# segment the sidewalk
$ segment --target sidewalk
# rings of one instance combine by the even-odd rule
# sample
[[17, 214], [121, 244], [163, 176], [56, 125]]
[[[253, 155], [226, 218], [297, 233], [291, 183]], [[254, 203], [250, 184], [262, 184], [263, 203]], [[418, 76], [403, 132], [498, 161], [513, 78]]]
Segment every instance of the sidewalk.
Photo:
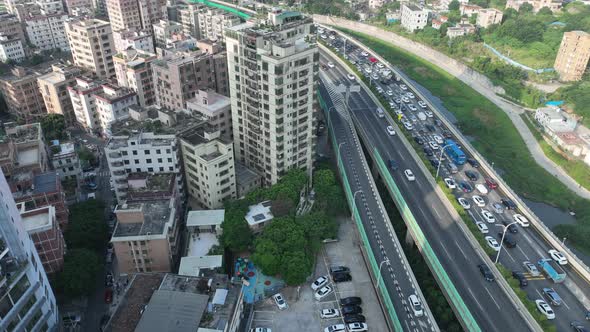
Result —
[[413, 41], [377, 27], [362, 23], [339, 18], [320, 15], [314, 15], [314, 20], [319, 23], [332, 25], [356, 31], [379, 38], [416, 55], [446, 71], [474, 89], [479, 93], [491, 101], [507, 114], [523, 139], [536, 163], [553, 175], [572, 191], [583, 198], [590, 199], [590, 191], [582, 187], [560, 167], [546, 156], [531, 132], [519, 115], [526, 110], [506, 101], [495, 93], [501, 88], [495, 87], [487, 77], [474, 71], [462, 63], [442, 53], [427, 46]]

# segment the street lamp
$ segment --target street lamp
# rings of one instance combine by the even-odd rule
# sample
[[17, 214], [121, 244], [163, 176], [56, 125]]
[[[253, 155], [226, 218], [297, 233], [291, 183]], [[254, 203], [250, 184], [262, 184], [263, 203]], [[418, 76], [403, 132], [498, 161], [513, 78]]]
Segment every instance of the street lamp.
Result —
[[356, 198], [356, 196], [358, 193], [362, 193], [364, 191], [360, 189], [356, 191], [355, 191], [353, 195], [353, 200], [357, 199]]
[[441, 162], [442, 156], [443, 153], [446, 148], [450, 146], [450, 144], [446, 144], [448, 145], [444, 145], [441, 149], [441, 151], [439, 155], [438, 162], [437, 170], [435, 178], [435, 182], [438, 177], [440, 169]]
[[382, 265], [385, 263], [389, 264], [390, 263], [389, 258], [386, 257], [385, 260], [382, 261], [379, 266], [379, 273], [377, 281], [377, 285], [376, 289], [378, 290], [379, 289], [382, 273], [381, 274]]
[[337, 149], [337, 161], [339, 165], [340, 163], [340, 157], [341, 159], [340, 154], [341, 146], [344, 144], [346, 144], [346, 142], [340, 142]]
[[356, 195], [363, 192], [364, 191], [360, 189], [356, 191], [355, 191], [353, 195], [353, 200], [352, 205], [353, 203], [353, 208], [351, 212], [351, 219], [354, 219], [354, 209], [356, 206]]
[[499, 227], [503, 227], [503, 229], [502, 236], [500, 244], [500, 248], [498, 252], [494, 263], [497, 264], [499, 259], [500, 254], [505, 236], [506, 232], [510, 226], [516, 224], [517, 222], [515, 221], [505, 226], [503, 225], [495, 225]]

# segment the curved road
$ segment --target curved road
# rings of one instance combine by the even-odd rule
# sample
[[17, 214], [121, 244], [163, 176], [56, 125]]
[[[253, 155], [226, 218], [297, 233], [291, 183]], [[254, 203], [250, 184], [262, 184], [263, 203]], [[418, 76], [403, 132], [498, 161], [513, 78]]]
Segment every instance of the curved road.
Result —
[[413, 41], [377, 27], [344, 19], [319, 15], [314, 15], [314, 20], [320, 23], [346, 28], [379, 38], [383, 41], [389, 42], [439, 67], [468, 85], [495, 104], [507, 114], [523, 139], [536, 162], [547, 171], [553, 175], [571, 190], [583, 198], [590, 199], [590, 191], [581, 186], [560, 167], [546, 156], [530, 130], [520, 116], [526, 110], [506, 101], [495, 93], [490, 81], [482, 75], [473, 71], [465, 65], [450, 57], [425, 45]]

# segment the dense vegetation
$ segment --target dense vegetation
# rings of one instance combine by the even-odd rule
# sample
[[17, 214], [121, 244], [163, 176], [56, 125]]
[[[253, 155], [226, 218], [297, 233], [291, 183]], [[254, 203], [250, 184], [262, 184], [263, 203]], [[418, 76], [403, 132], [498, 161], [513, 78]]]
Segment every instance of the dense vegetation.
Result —
[[356, 20], [358, 19], [358, 14], [350, 7], [346, 1], [342, 0], [333, 0], [329, 1], [317, 0], [310, 0], [305, 2], [304, 11], [316, 14], [336, 16]]
[[450, 75], [441, 69], [413, 55], [370, 36], [347, 30], [345, 31], [381, 55], [392, 64], [404, 68], [405, 73], [442, 100], [444, 105], [458, 120], [457, 125], [464, 134], [473, 138], [472, 145], [489, 161], [494, 162], [496, 167], [503, 171], [503, 177], [515, 191], [524, 197], [552, 205], [567, 211], [576, 211], [577, 223], [573, 225], [559, 225], [554, 230], [559, 237], [567, 237], [572, 244], [586, 253], [590, 253], [590, 244], [587, 240], [590, 236], [590, 205], [588, 201], [579, 197], [568, 189], [557, 179], [538, 165], [531, 156], [524, 142], [505, 113], [484, 97], [458, 79]]
[[[321, 245], [321, 240], [336, 237], [338, 226], [335, 220], [336, 216], [347, 212], [346, 203], [343, 192], [332, 170], [328, 169], [319, 169], [314, 173], [313, 186], [316, 193], [316, 199], [311, 213], [298, 216], [296, 212], [300, 193], [306, 186], [309, 180], [305, 172], [301, 170], [292, 170], [287, 174], [275, 185], [269, 188], [261, 188], [250, 193], [244, 199], [228, 202], [226, 206], [225, 219], [222, 225], [223, 231], [221, 241], [224, 246], [234, 252], [252, 251], [251, 259], [262, 272], [268, 275], [280, 275], [286, 283], [291, 285], [303, 283], [311, 273], [315, 262], [315, 257]], [[248, 206], [267, 200], [272, 201], [271, 211], [274, 217], [272, 221], [263, 231], [261, 235], [254, 237], [244, 217], [248, 210]]]
[[567, 106], [573, 109], [575, 113], [582, 117], [582, 122], [586, 127], [590, 127], [590, 76], [587, 74], [584, 80], [559, 89], [549, 97], [553, 100], [564, 100]]

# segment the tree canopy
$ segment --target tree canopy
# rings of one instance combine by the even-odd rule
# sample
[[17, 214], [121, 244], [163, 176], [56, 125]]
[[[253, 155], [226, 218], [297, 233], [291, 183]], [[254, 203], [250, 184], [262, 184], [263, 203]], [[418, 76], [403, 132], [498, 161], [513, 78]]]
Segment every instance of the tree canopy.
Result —
[[316, 193], [316, 201], [314, 204], [314, 211], [324, 211], [330, 215], [344, 214], [348, 212], [347, 203], [342, 188], [338, 182], [335, 175], [332, 170], [327, 169], [315, 171], [313, 179], [314, 183], [314, 189]]
[[64, 266], [63, 271], [59, 273], [56, 279], [58, 289], [68, 298], [72, 299], [91, 294], [95, 290], [96, 280], [102, 268], [102, 263], [99, 255], [88, 249], [81, 248], [79, 249], [69, 249], [67, 254], [64, 259]]
[[449, 11], [459, 11], [460, 7], [460, 4], [458, 0], [454, 0], [449, 3], [448, 8]]
[[104, 211], [105, 207], [103, 202], [99, 200], [88, 200], [83, 202], [74, 204], [70, 207], [70, 216], [67, 228], [64, 235], [68, 248], [83, 248], [102, 253], [108, 241], [108, 228], [104, 218]]
[[41, 119], [41, 126], [43, 131], [44, 137], [46, 141], [57, 140], [62, 140], [67, 138], [65, 127], [65, 123], [64, 116], [60, 114], [48, 114]]
[[248, 202], [244, 200], [239, 200], [235, 201], [226, 202], [225, 209], [225, 217], [221, 226], [223, 230], [221, 237], [221, 242], [223, 246], [234, 252], [240, 252], [248, 249], [252, 242], [253, 238], [252, 232], [245, 218], [248, 211]]

